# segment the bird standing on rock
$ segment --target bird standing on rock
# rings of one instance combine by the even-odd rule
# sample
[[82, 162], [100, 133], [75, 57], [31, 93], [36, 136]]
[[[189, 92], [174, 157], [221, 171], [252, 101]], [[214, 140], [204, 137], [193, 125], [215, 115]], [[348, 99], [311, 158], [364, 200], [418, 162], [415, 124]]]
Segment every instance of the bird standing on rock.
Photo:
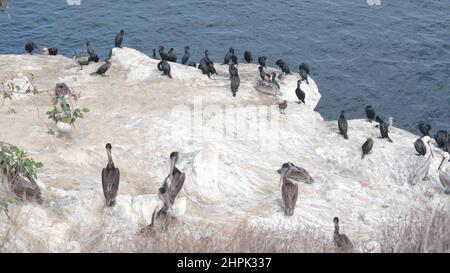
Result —
[[28, 41], [25, 46], [25, 50], [30, 54], [32, 54], [33, 50], [36, 49], [37, 49], [37, 45], [32, 41]]
[[172, 78], [171, 73], [171, 68], [169, 64], [166, 60], [163, 60], [159, 62], [157, 66], [158, 70], [162, 71], [163, 73], [163, 75], [167, 75], [170, 78]]
[[333, 220], [335, 227], [333, 238], [335, 245], [338, 249], [339, 250], [345, 252], [349, 252], [353, 250], [353, 245], [352, 243], [346, 235], [342, 233], [343, 234], [339, 233], [339, 221], [338, 217], [335, 217]]
[[[236, 67], [234, 72], [233, 70], [233, 75], [231, 77], [231, 89], [233, 97], [236, 97], [236, 94], [240, 85], [240, 78], [238, 74], [237, 68]], [[234, 66], [233, 64], [232, 66]]]
[[280, 90], [280, 86], [277, 80], [276, 79], [276, 73], [274, 72], [272, 72], [272, 79], [271, 81], [274, 86], [279, 90]]
[[340, 116], [338, 120], [338, 126], [340, 134], [343, 135], [344, 139], [348, 139], [347, 131], [348, 129], [348, 125], [347, 121], [345, 117], [345, 113], [342, 109]]
[[297, 83], [297, 87], [295, 91], [296, 95], [299, 100], [300, 101], [297, 103], [301, 104], [299, 103], [304, 103], [305, 105], [305, 96], [306, 96], [304, 91], [302, 90], [300, 86], [301, 84], [301, 80], [298, 80]]
[[375, 120], [375, 110], [372, 105], [367, 105], [369, 106], [366, 106], [365, 110], [366, 116], [369, 122], [371, 122]]
[[250, 51], [245, 51], [244, 54], [244, 60], [248, 63], [252, 63], [253, 59]]
[[281, 114], [285, 114], [285, 110], [287, 107], [287, 100], [284, 100], [284, 101], [278, 104], [279, 108]]
[[308, 78], [308, 74], [307, 73], [304, 69], [300, 69], [299, 74], [301, 78], [302, 81], [306, 81], [307, 84], [309, 84]]
[[99, 67], [96, 72], [91, 73], [91, 75], [93, 75], [97, 74], [102, 76], [106, 76], [105, 74], [109, 69], [111, 66], [111, 60], [106, 60], [104, 64]]
[[362, 145], [362, 155], [361, 159], [364, 159], [365, 155], [369, 154], [372, 149], [373, 145], [373, 143], [374, 143], [372, 138], [367, 138], [366, 142]]
[[228, 65], [231, 59], [231, 56], [234, 55], [234, 48], [229, 48], [229, 50], [226, 54], [224, 58], [224, 62], [221, 64], [224, 65], [224, 64]]
[[122, 48], [122, 46], [124, 35], [124, 30], [122, 30], [116, 35], [115, 40], [115, 47]]
[[182, 64], [185, 65], [187, 64], [190, 56], [189, 49], [188, 45], [187, 47], [186, 45], [184, 49], [185, 50], [184, 54], [182, 58]]
[[115, 167], [112, 157], [111, 153], [112, 147], [110, 143], [107, 143], [105, 148], [106, 148], [108, 158], [108, 162], [106, 168], [103, 168], [102, 173], [102, 183], [103, 191], [106, 201], [106, 206], [114, 206], [116, 202], [116, 198], [119, 186], [120, 178], [120, 173], [119, 169]]

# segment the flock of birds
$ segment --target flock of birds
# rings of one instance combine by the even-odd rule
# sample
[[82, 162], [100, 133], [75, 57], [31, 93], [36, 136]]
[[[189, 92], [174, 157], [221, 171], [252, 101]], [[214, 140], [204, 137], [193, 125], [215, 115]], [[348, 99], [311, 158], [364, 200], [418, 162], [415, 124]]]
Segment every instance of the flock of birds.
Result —
[[[170, 221], [170, 211], [176, 198], [181, 190], [185, 180], [185, 175], [176, 166], [179, 157], [178, 152], [171, 152], [170, 157], [170, 170], [158, 192], [159, 199], [163, 202], [162, 208], [154, 210], [152, 217], [152, 223], [141, 231], [151, 230], [166, 231]], [[282, 165], [278, 172], [280, 176], [280, 183], [285, 216], [293, 216], [298, 194], [298, 182], [310, 184], [315, 182], [306, 169], [289, 162]], [[422, 123], [418, 126], [422, 136], [413, 143], [418, 156], [425, 158], [420, 165], [416, 167], [412, 180], [427, 179], [431, 159], [434, 155], [431, 146], [430, 125]], [[112, 147], [109, 142], [106, 146], [108, 161], [106, 168], [102, 169], [102, 185], [107, 206], [114, 206], [119, 186], [120, 176], [120, 171], [114, 164], [111, 151]], [[437, 146], [444, 150], [444, 157], [439, 167], [439, 178], [445, 189], [445, 193], [450, 194], [450, 154], [450, 139], [448, 133], [440, 129], [434, 136]], [[275, 64], [282, 70], [278, 76], [275, 72], [267, 73], [267, 56], [259, 56], [258, 60], [259, 66], [260, 84], [267, 84], [276, 89], [281, 89], [277, 79], [283, 79], [286, 75], [293, 74], [288, 64], [282, 60], [277, 60]], [[229, 65], [230, 85], [233, 97], [238, 92], [240, 81], [238, 70], [238, 60], [234, 48], [230, 48], [226, 54], [222, 65]], [[210, 78], [212, 74], [217, 74], [213, 62], [209, 57], [207, 49], [198, 64], [189, 61], [190, 57], [190, 48], [185, 46], [181, 64], [199, 68], [202, 73]], [[163, 46], [159, 46], [158, 50], [153, 49], [152, 58], [161, 60], [157, 65], [157, 69], [172, 79], [170, 62], [176, 62], [177, 58], [173, 48], [166, 52]], [[389, 128], [394, 120], [390, 117], [386, 121], [376, 114], [373, 106], [369, 105], [365, 109], [366, 117], [369, 122], [376, 122], [380, 132], [381, 138], [393, 142], [389, 135]], [[295, 92], [300, 103], [305, 103], [306, 94], [300, 87], [302, 82], [309, 84], [308, 76], [310, 72], [309, 66], [302, 62], [299, 67], [299, 78]], [[347, 235], [339, 233], [339, 220], [336, 216], [333, 220], [335, 226], [334, 241], [339, 250], [348, 251], [354, 248]], [[74, 52], [74, 58], [82, 68], [92, 62], [98, 62], [99, 58], [88, 41], [86, 47], [89, 58], [79, 58]], [[338, 129], [344, 139], [348, 140], [348, 123], [343, 110], [338, 119]], [[104, 76], [111, 66], [112, 48], [106, 61], [93, 74]], [[368, 137], [362, 146], [362, 159], [371, 152], [375, 141]], [[114, 42], [116, 48], [122, 48], [124, 33], [122, 29], [116, 36]], [[31, 54], [37, 47], [35, 43], [31, 41], [25, 45], [25, 50]], [[244, 51], [244, 58], [247, 63], [252, 63], [253, 59], [250, 51]], [[284, 114], [288, 102], [285, 100], [278, 105], [280, 113]], [[44, 54], [57, 55], [57, 48], [43, 49]], [[159, 54], [159, 59], [156, 54], [157, 50]]]

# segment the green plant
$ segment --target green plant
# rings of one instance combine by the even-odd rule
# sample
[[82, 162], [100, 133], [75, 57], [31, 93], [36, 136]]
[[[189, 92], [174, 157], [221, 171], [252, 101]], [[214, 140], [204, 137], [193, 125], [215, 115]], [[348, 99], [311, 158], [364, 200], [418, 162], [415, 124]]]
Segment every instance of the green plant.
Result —
[[33, 159], [29, 157], [27, 153], [15, 146], [6, 146], [0, 145], [0, 166], [2, 171], [9, 174], [21, 175], [22, 177], [30, 179], [30, 178], [37, 179], [36, 170], [43, 167], [43, 163], [34, 161]]
[[53, 109], [47, 112], [48, 118], [53, 120], [56, 122], [61, 121], [66, 123], [73, 124], [79, 117], [80, 119], [84, 118], [84, 113], [91, 111], [87, 108], [76, 108], [72, 110], [71, 104], [69, 104], [64, 96], [56, 96], [52, 99]]

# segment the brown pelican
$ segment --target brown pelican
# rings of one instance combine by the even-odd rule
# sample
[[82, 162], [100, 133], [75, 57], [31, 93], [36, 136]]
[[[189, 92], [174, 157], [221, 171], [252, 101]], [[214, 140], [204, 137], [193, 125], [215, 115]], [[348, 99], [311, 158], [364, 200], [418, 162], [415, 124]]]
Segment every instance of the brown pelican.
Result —
[[284, 100], [284, 101], [278, 104], [279, 108], [281, 114], [285, 114], [285, 110], [287, 107], [287, 100]]
[[282, 182], [281, 192], [282, 190], [282, 197], [284, 205], [285, 211], [285, 215], [290, 216], [294, 215], [294, 211], [298, 195], [298, 183], [294, 183], [288, 178], [291, 173], [292, 169], [292, 165], [288, 163], [284, 163], [282, 166], [281, 170], [280, 185]]
[[105, 74], [109, 69], [111, 66], [111, 60], [106, 60], [104, 64], [99, 67], [96, 72], [91, 73], [91, 75], [95, 75], [95, 74], [103, 76], [107, 76]]
[[162, 188], [164, 188], [167, 193], [170, 207], [174, 204], [175, 199], [181, 190], [185, 180], [185, 173], [183, 173], [175, 166], [178, 160], [178, 152], [172, 152], [170, 155], [170, 170], [169, 174], [165, 179]]
[[120, 173], [119, 169], [115, 167], [112, 157], [111, 152], [112, 147], [110, 143], [107, 143], [105, 148], [106, 148], [108, 158], [108, 162], [106, 168], [103, 168], [102, 173], [102, 181], [103, 191], [106, 201], [106, 206], [114, 206], [116, 201], [116, 197], [118, 190], [120, 178]]
[[444, 157], [440, 164], [439, 169], [438, 167], [439, 173], [439, 177], [440, 181], [444, 188], [446, 194], [450, 194], [450, 163], [449, 165], [450, 159], [450, 155], [448, 152], [444, 152]]
[[264, 81], [271, 82], [271, 76], [270, 74], [265, 72], [263, 66], [261, 66], [258, 68], [260, 75], [261, 79]]
[[361, 159], [362, 159], [366, 156], [365, 155], [369, 154], [372, 149], [373, 145], [373, 143], [374, 143], [372, 138], [367, 138], [366, 142], [362, 145], [362, 153], [363, 151]]
[[[314, 183], [313, 179], [310, 175], [307, 170], [299, 166], [297, 166], [290, 162], [288, 162], [283, 164], [284, 167], [286, 163], [287, 164], [290, 165], [290, 172], [287, 176], [287, 178], [293, 180], [297, 182], [301, 182], [309, 184]], [[281, 168], [276, 171], [281, 174], [282, 168]]]
[[160, 209], [156, 208], [155, 209], [152, 215], [151, 223], [147, 226], [139, 231], [142, 233], [149, 232], [163, 232], [167, 231], [170, 221], [171, 218], [169, 210], [170, 207], [168, 201], [166, 189], [162, 186], [159, 190], [158, 196], [163, 203], [163, 205]]
[[78, 56], [76, 52], [74, 52], [73, 58], [81, 68], [80, 70], [83, 70], [83, 66], [89, 65], [89, 61], [90, 62], [88, 59], [80, 58]]
[[346, 235], [342, 233], [341, 235], [339, 232], [339, 218], [337, 217], [336, 216], [333, 220], [335, 228], [334, 233], [333, 239], [336, 247], [341, 251], [346, 252], [351, 252], [353, 249], [353, 245], [352, 243]]
[[423, 180], [428, 180], [429, 168], [431, 164], [431, 159], [434, 155], [431, 148], [431, 138], [426, 134], [421, 140], [422, 144], [416, 144], [418, 141], [415, 142], [416, 151], [417, 149], [416, 145], [420, 146], [418, 152], [425, 148], [425, 153], [417, 159], [414, 165], [413, 170], [408, 178], [408, 183], [411, 185], [415, 185], [418, 181]]
[[7, 175], [9, 182], [9, 188], [14, 194], [20, 198], [25, 201], [35, 201], [40, 204], [43, 202], [40, 189], [32, 177], [29, 177], [29, 181], [19, 175], [13, 174]]

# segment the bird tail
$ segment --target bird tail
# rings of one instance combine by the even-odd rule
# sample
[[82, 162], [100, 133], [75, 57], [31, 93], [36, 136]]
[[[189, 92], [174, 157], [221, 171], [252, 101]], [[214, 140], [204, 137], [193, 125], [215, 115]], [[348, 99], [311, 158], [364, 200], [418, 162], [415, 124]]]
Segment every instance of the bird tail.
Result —
[[364, 159], [365, 155], [365, 153], [362, 153], [361, 159]]
[[344, 139], [348, 139], [348, 135], [346, 134], [344, 134]]
[[89, 74], [91, 75], [96, 75], [97, 73], [96, 72], [92, 72], [92, 73]]
[[169, 78], [173, 78], [172, 77], [170, 73], [168, 74]]
[[387, 137], [388, 141], [392, 143], [393, 143], [392, 139], [389, 137]]

